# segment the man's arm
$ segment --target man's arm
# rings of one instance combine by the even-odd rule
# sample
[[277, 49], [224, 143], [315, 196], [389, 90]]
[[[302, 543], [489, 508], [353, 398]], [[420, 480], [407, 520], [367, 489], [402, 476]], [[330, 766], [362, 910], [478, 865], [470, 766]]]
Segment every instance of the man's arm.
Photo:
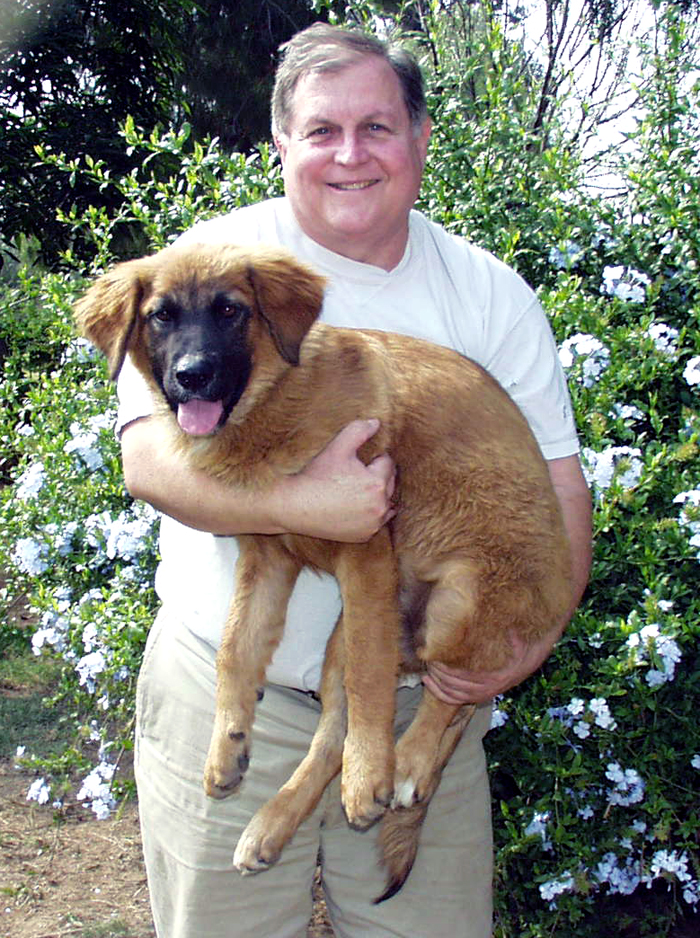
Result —
[[270, 534], [294, 533], [346, 542], [362, 542], [369, 539], [394, 513], [391, 502], [394, 486], [394, 466], [389, 456], [380, 456], [366, 467], [357, 457], [358, 448], [378, 430], [377, 420], [357, 420], [350, 424], [297, 475], [281, 478], [275, 486], [265, 491], [237, 490], [172, 458], [166, 431], [157, 419], [145, 417], [128, 424], [122, 431], [121, 442], [125, 483], [132, 496], [150, 503], [159, 510], [196, 529], [224, 535], [249, 533]]
[[431, 664], [424, 683], [438, 698], [450, 703], [484, 703], [520, 683], [536, 670], [546, 660], [574, 612], [585, 590], [590, 572], [592, 553], [592, 513], [590, 496], [577, 454], [548, 462], [552, 483], [559, 500], [571, 549], [573, 572], [571, 603], [565, 618], [554, 626], [551, 631], [536, 643], [528, 647], [515, 633], [511, 637], [513, 655], [510, 663], [500, 671], [484, 672], [472, 672], [449, 668], [441, 664]]

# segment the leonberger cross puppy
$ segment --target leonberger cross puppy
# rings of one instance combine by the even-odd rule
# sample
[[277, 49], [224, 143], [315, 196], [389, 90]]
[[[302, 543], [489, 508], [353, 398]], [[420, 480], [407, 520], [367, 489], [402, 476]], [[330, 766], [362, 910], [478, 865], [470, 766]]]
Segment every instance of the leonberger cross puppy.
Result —
[[113, 377], [118, 374], [127, 352], [152, 389], [159, 419], [169, 426], [173, 455], [236, 486], [262, 490], [283, 475], [298, 473], [354, 418], [378, 418], [381, 428], [359, 451], [364, 462], [388, 452], [396, 462], [398, 511], [392, 521], [365, 544], [348, 544], [295, 535], [241, 536], [234, 595], [217, 660], [216, 717], [203, 779], [207, 795], [223, 799], [238, 787], [248, 766], [256, 695], [284, 628], [287, 602], [300, 570], [307, 566], [334, 575], [340, 586], [343, 610], [327, 647], [320, 696], [323, 710], [310, 750], [290, 780], [252, 819], [235, 849], [234, 864], [242, 873], [259, 872], [275, 862], [301, 821], [312, 811], [329, 781], [341, 770], [342, 801], [349, 823], [362, 829], [384, 814], [380, 843], [389, 884], [378, 902], [396, 893], [410, 872], [428, 803], [474, 708], [448, 705], [426, 690], [413, 722], [395, 746], [393, 724], [398, 673], [424, 671], [431, 660], [459, 668], [498, 669], [508, 662], [511, 630], [530, 643], [562, 622], [572, 593], [569, 551], [559, 506], [540, 450], [520, 410], [484, 368], [450, 350], [408, 337], [377, 331], [336, 328], [316, 322], [323, 303], [325, 280], [278, 247], [170, 246], [153, 256], [122, 263], [99, 278], [76, 307], [78, 328], [106, 355]]

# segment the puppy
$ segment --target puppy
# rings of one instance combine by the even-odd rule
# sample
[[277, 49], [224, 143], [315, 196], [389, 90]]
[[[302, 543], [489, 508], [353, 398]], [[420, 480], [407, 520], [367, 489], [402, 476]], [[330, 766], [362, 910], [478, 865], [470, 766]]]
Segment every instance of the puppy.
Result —
[[394, 746], [393, 725], [397, 673], [423, 671], [431, 660], [471, 669], [498, 669], [508, 662], [511, 631], [531, 643], [563, 622], [572, 592], [569, 547], [547, 466], [522, 414], [501, 387], [478, 364], [442, 347], [391, 333], [335, 328], [316, 322], [323, 303], [325, 280], [277, 247], [193, 246], [168, 248], [150, 257], [123, 263], [98, 279], [75, 309], [79, 329], [106, 354], [113, 377], [118, 374], [127, 352], [152, 389], [159, 419], [169, 428], [174, 454], [237, 488], [265, 490], [283, 475], [298, 473], [353, 418], [379, 418], [381, 428], [358, 452], [365, 463], [387, 451], [397, 465], [398, 510], [395, 518], [366, 544], [345, 544], [301, 536], [241, 536], [234, 595], [217, 661], [216, 715], [204, 776], [205, 791], [217, 799], [237, 789], [248, 766], [256, 693], [284, 627], [287, 602], [299, 572], [306, 565], [337, 577], [344, 607], [327, 649], [320, 693], [323, 711], [309, 752], [285, 787], [254, 816], [237, 845], [233, 862], [242, 873], [257, 872], [273, 864], [303, 818], [312, 811], [329, 781], [340, 771], [343, 804], [349, 823], [362, 829], [384, 815], [380, 839], [388, 880], [379, 902], [397, 893], [411, 870], [429, 800], [475, 708], [447, 705], [425, 690], [414, 721]]

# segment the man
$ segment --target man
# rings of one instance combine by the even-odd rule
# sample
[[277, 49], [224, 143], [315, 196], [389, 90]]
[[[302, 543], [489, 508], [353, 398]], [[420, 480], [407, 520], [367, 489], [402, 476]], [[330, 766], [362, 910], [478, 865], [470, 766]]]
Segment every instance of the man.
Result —
[[[285, 635], [268, 671], [268, 686], [257, 712], [251, 764], [240, 792], [221, 803], [205, 798], [201, 780], [214, 710], [214, 658], [230, 597], [237, 534], [294, 532], [349, 542], [368, 539], [392, 517], [393, 464], [387, 455], [364, 467], [356, 451], [378, 428], [375, 420], [354, 421], [301, 472], [263, 493], [235, 491], [172, 461], [149, 414], [151, 403], [133, 368], [125, 368], [120, 382], [123, 467], [130, 492], [162, 509], [161, 564], [155, 582], [163, 605], [148, 643], [139, 684], [137, 777], [144, 845], [154, 916], [160, 938], [291, 938], [305, 935], [311, 907], [310, 888], [319, 849], [328, 908], [338, 935], [488, 938], [491, 933], [491, 843], [487, 779], [481, 740], [489, 725], [491, 698], [527, 677], [544, 661], [566, 623], [553, 623], [550, 635], [533, 648], [513, 640], [512, 664], [499, 672], [473, 674], [435, 665], [423, 685], [445, 700], [481, 704], [445, 773], [429, 810], [414, 871], [398, 897], [373, 907], [382, 880], [374, 858], [375, 831], [352, 831], [343, 818], [337, 781], [270, 871], [244, 880], [231, 866], [232, 850], [249, 819], [289, 776], [307, 750], [319, 713], [316, 692], [324, 648], [340, 606], [334, 580], [303, 573], [292, 597]], [[286, 196], [196, 226], [183, 241], [279, 242], [330, 279], [322, 319], [337, 325], [404, 332], [457, 348], [490, 369], [521, 406], [542, 446], [563, 511], [576, 565], [572, 612], [586, 584], [590, 559], [590, 500], [580, 468], [571, 409], [551, 333], [534, 295], [515, 274], [490, 256], [443, 231], [412, 210], [420, 185], [430, 132], [419, 69], [407, 53], [358, 34], [318, 24], [297, 35], [287, 46], [273, 94], [273, 135], [282, 161]], [[397, 729], [409, 724], [422, 688], [397, 689]]]

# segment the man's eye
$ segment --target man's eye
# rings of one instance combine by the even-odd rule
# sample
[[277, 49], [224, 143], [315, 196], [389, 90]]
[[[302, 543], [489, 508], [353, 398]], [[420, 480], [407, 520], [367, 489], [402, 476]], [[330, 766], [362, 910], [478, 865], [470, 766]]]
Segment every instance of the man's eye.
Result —
[[327, 136], [330, 132], [330, 128], [325, 126], [321, 126], [313, 129], [309, 132], [308, 137], [320, 137]]

